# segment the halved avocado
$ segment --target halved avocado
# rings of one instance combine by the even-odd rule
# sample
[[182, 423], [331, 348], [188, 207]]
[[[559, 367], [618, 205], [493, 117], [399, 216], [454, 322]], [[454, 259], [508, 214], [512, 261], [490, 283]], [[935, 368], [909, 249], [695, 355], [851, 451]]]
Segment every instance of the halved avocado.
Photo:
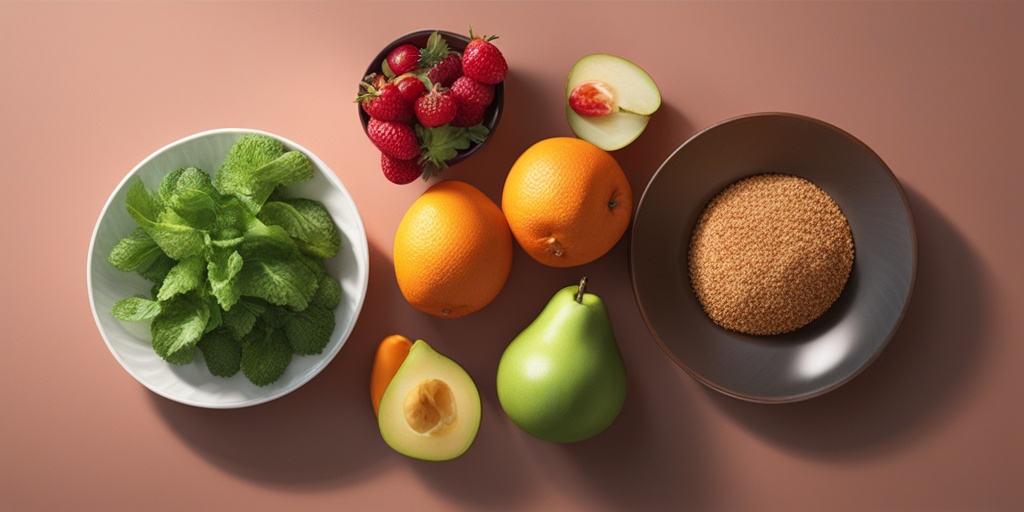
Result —
[[467, 372], [452, 360], [437, 352], [423, 340], [417, 340], [410, 349], [408, 355], [382, 396], [379, 409], [378, 423], [384, 441], [397, 452], [413, 458], [432, 461], [452, 460], [464, 453], [474, 441], [479, 429], [481, 414], [481, 403], [477, 387]]

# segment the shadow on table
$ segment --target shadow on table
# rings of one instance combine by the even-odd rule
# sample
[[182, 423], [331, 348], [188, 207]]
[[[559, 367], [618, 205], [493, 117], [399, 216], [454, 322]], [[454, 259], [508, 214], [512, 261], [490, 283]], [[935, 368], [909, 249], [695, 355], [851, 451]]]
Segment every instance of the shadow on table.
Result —
[[[371, 364], [379, 337], [373, 322], [360, 321], [337, 356], [321, 373], [297, 390], [273, 401], [242, 409], [214, 410], [186, 406], [152, 394], [153, 405], [182, 440], [211, 462], [244, 478], [268, 484], [295, 487], [331, 486], [367, 477], [380, 470], [392, 451], [381, 440], [367, 391]], [[370, 244], [370, 280], [363, 311], [372, 310], [387, 300], [389, 274], [379, 271], [391, 265], [386, 255]]]
[[981, 372], [979, 364], [988, 342], [988, 320], [991, 280], [987, 269], [965, 239], [934, 205], [914, 190], [905, 187], [918, 235], [918, 264], [916, 282], [909, 308], [897, 333], [873, 364], [847, 384], [823, 396], [792, 404], [768, 405], [747, 403], [708, 391], [721, 408], [758, 435], [809, 456], [837, 459], [851, 459], [885, 455], [924, 435], [960, 409]]

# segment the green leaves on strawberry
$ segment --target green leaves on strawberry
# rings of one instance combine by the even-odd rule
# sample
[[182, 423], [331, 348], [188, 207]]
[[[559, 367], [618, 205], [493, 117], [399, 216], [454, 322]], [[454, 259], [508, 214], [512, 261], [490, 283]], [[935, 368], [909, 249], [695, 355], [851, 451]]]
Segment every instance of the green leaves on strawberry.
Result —
[[456, 156], [459, 150], [468, 149], [472, 144], [483, 142], [489, 133], [488, 128], [481, 124], [469, 127], [457, 127], [447, 124], [433, 128], [429, 128], [421, 126], [416, 126], [416, 134], [421, 141], [422, 153], [421, 160], [424, 165], [423, 179], [428, 179], [448, 166], [447, 162]]

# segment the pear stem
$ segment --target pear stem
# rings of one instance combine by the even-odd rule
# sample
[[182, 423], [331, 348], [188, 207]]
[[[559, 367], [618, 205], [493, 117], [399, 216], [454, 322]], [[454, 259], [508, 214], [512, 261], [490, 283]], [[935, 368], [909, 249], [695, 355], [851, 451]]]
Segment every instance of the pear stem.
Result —
[[588, 276], [583, 276], [579, 283], [578, 291], [575, 297], [576, 302], [582, 304], [583, 298], [586, 291], [586, 285], [588, 280]]

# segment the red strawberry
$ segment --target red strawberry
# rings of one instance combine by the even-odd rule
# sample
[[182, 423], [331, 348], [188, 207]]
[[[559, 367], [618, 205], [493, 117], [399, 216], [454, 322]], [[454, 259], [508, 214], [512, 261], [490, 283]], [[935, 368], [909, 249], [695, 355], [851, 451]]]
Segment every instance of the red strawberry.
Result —
[[454, 119], [449, 123], [453, 126], [458, 127], [467, 127], [474, 126], [483, 122], [485, 110], [476, 108], [471, 105], [466, 108], [460, 107]]
[[461, 109], [483, 112], [492, 102], [494, 98], [494, 85], [482, 83], [467, 76], [462, 76], [455, 81], [452, 85], [449, 92], [455, 99]]
[[362, 92], [355, 100], [360, 103], [363, 109], [371, 118], [384, 121], [411, 122], [414, 116], [410, 103], [406, 101], [396, 84], [385, 82], [381, 85], [375, 85], [381, 82], [375, 77], [368, 77], [369, 81], [364, 81], [361, 85]]
[[456, 115], [458, 109], [458, 105], [455, 99], [447, 91], [441, 92], [438, 84], [435, 84], [431, 90], [418, 98], [415, 103], [415, 115], [420, 124], [429, 128], [440, 126], [449, 123]]
[[508, 70], [508, 65], [501, 51], [491, 43], [498, 36], [485, 36], [481, 37], [475, 36], [470, 27], [470, 35], [471, 39], [463, 53], [462, 65], [463, 74], [483, 83], [496, 84], [504, 79]]
[[401, 75], [412, 71], [417, 68], [420, 56], [420, 50], [415, 46], [411, 44], [403, 44], [391, 50], [387, 56], [386, 61], [388, 66], [394, 75]]
[[463, 75], [462, 60], [458, 53], [449, 53], [445, 58], [427, 70], [427, 76], [433, 84], [439, 84], [445, 87], [450, 87], [457, 78]]
[[399, 160], [408, 160], [417, 157], [420, 153], [419, 143], [414, 130], [410, 125], [397, 122], [382, 121], [371, 118], [367, 126], [367, 133], [370, 140], [382, 153]]
[[381, 155], [381, 166], [384, 176], [393, 183], [398, 184], [407, 184], [412, 182], [422, 175], [423, 169], [416, 159], [400, 160], [393, 158], [383, 153]]
[[394, 82], [402, 93], [407, 102], [413, 104], [420, 95], [426, 91], [426, 87], [422, 80], [415, 75], [411, 74], [406, 74], [395, 78]]

